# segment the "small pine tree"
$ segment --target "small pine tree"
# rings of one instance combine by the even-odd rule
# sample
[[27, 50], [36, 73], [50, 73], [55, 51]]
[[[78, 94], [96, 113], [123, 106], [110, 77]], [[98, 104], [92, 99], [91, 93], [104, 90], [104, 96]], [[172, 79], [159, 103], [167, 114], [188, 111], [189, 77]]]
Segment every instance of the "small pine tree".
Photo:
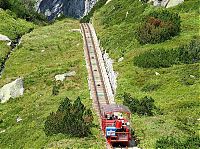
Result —
[[131, 97], [132, 96], [128, 93], [124, 93], [123, 98], [124, 99], [123, 104], [129, 107], [132, 113], [136, 113], [139, 105], [139, 100], [135, 98]]
[[63, 112], [64, 112], [64, 111], [69, 113], [71, 109], [71, 105], [72, 106], [69, 98], [67, 96], [60, 104], [59, 109], [58, 107], [58, 111]]
[[74, 102], [72, 105], [69, 99], [70, 98], [66, 98], [61, 102], [59, 107], [56, 113], [52, 113], [48, 116], [46, 121], [44, 130], [47, 136], [59, 133], [62, 133], [71, 136], [80, 137], [84, 137], [88, 136], [91, 132], [90, 129], [92, 126], [93, 117], [92, 112], [90, 109], [86, 109], [81, 100], [79, 96]]
[[138, 114], [152, 116], [153, 114], [152, 110], [156, 108], [156, 106], [154, 104], [154, 99], [150, 97], [145, 96], [145, 97], [141, 99], [139, 108], [138, 108], [137, 112]]
[[78, 119], [82, 119], [84, 111], [85, 111], [85, 107], [81, 101], [80, 97], [79, 97], [74, 101], [73, 106], [73, 113], [75, 113], [76, 114]]

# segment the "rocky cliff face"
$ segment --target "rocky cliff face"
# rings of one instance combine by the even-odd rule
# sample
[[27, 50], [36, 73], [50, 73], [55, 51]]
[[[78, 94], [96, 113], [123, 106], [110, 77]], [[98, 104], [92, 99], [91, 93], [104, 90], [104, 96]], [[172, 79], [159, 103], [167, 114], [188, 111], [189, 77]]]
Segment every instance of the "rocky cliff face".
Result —
[[95, 4], [96, 4], [97, 0], [38, 0], [36, 6], [37, 11], [41, 13], [45, 14], [45, 16], [47, 16], [49, 20], [51, 20], [61, 15], [62, 14], [66, 16], [72, 17], [75, 18], [80, 18], [88, 13]]

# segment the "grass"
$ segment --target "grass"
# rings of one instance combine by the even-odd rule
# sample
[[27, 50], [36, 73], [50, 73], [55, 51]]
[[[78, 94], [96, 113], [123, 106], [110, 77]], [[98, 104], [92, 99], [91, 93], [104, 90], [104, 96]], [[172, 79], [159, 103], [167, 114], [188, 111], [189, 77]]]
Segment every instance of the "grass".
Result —
[[1, 9], [0, 10], [0, 34], [6, 35], [7, 36], [12, 40], [13, 40], [19, 36], [21, 36], [26, 33], [33, 29], [36, 26], [33, 23], [25, 21], [25, 20], [17, 18], [14, 13], [13, 13], [10, 11], [9, 10], [5, 11]]
[[0, 50], [1, 48], [0, 53], [0, 63], [3, 61], [7, 54], [10, 50], [10, 48], [7, 44], [6, 42], [2, 41], [0, 41]]
[[[198, 134], [198, 120], [200, 112], [199, 104], [200, 98], [199, 99], [200, 91], [199, 92], [200, 84], [200, 63], [186, 65], [186, 64], [173, 66], [168, 68], [152, 69], [144, 69], [134, 66], [133, 61], [134, 57], [137, 56], [145, 51], [152, 49], [171, 49], [189, 43], [194, 36], [199, 36], [199, 15], [197, 5], [199, 2], [196, 0], [189, 0], [178, 6], [168, 9], [171, 11], [178, 12], [181, 17], [181, 34], [160, 44], [152, 44], [140, 45], [136, 39], [134, 34], [135, 30], [142, 20], [142, 18], [150, 12], [157, 9], [154, 7], [147, 4], [143, 4], [137, 1], [127, 0], [113, 0], [103, 7], [94, 14], [93, 22], [99, 38], [104, 49], [108, 51], [111, 57], [115, 60], [114, 69], [119, 73], [118, 78], [118, 85], [116, 99], [117, 103], [122, 103], [122, 96], [124, 92], [130, 93], [137, 98], [141, 98], [145, 96], [151, 96], [155, 100], [156, 106], [162, 110], [163, 115], [157, 115], [150, 117], [140, 117], [132, 114], [132, 127], [136, 130], [136, 134], [140, 140], [139, 147], [150, 149], [155, 147], [155, 141], [164, 136], [173, 136], [184, 140], [187, 137], [194, 134]], [[157, 90], [148, 91], [144, 91], [144, 87], [157, 84], [158, 86]], [[124, 61], [120, 62], [117, 62], [120, 57], [124, 57]], [[156, 71], [161, 75], [155, 75]], [[194, 75], [194, 79], [190, 77]], [[192, 85], [187, 85], [193, 82]]]
[[[87, 72], [86, 70], [83, 52], [83, 45], [82, 38], [79, 32], [72, 32], [70, 29], [79, 28], [79, 22], [74, 20], [67, 19], [57, 22], [52, 25], [47, 26], [36, 29], [32, 32], [23, 36], [21, 45], [12, 53], [10, 58], [6, 63], [6, 68], [0, 81], [0, 86], [12, 81], [19, 77], [22, 77], [24, 81], [25, 92], [23, 96], [16, 99], [12, 99], [8, 102], [0, 105], [0, 119], [4, 120], [0, 125], [0, 131], [5, 130], [5, 132], [0, 134], [1, 141], [0, 148], [104, 148], [104, 141], [100, 133], [98, 121], [96, 115], [95, 118], [94, 125], [91, 136], [87, 138], [70, 138], [64, 135], [60, 134], [49, 137], [46, 136], [43, 130], [45, 121], [50, 112], [55, 111], [64, 97], [68, 97], [73, 100], [80, 96], [84, 104], [88, 107], [92, 107], [92, 102], [90, 99], [87, 84]], [[77, 74], [73, 77], [66, 79], [63, 84], [64, 84], [59, 91], [59, 95], [55, 96], [52, 96], [52, 90], [55, 80], [54, 75], [64, 73], [68, 71], [76, 71]], [[21, 117], [22, 121], [18, 123], [16, 121], [17, 116]]]
[[[26, 33], [33, 29], [35, 26], [34, 24], [26, 21], [25, 20], [16, 18], [9, 10], [5, 11], [1, 9], [0, 10], [0, 34], [8, 36], [11, 40], [15, 40], [18, 36], [21, 36]], [[6, 56], [10, 50], [10, 48], [7, 44], [7, 42], [1, 41], [0, 42], [0, 64]]]

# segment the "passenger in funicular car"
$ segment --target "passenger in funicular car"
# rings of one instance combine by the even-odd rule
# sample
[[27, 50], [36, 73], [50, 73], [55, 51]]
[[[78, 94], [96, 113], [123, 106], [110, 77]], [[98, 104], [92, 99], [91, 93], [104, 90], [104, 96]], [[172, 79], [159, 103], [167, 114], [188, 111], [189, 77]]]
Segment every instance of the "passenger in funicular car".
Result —
[[124, 120], [122, 113], [118, 112], [114, 112], [113, 114], [106, 114], [105, 117], [108, 121], [110, 120], [114, 120], [113, 125], [112, 123], [112, 127], [116, 127], [116, 132], [127, 132], [130, 130], [128, 129], [130, 124], [129, 123], [125, 118]]

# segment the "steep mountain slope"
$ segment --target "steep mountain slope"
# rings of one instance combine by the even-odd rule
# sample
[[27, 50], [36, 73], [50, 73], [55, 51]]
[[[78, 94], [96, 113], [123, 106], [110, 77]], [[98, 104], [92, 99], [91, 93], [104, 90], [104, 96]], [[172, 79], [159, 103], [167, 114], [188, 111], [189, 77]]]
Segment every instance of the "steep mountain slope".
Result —
[[[32, 30], [36, 25], [35, 25], [32, 23], [26, 21], [22, 19], [16, 18], [16, 16], [10, 11], [9, 10], [5, 11], [0, 8], [0, 34], [7, 36], [9, 39], [14, 41], [15, 39], [20, 37], [24, 34]], [[6, 44], [8, 43], [4, 41], [0, 41], [0, 62], [1, 64], [4, 60], [9, 51], [10, 51], [11, 47]]]
[[[5, 70], [0, 81], [1, 86], [19, 77], [24, 79], [25, 94], [21, 97], [0, 105], [0, 117], [1, 121], [0, 126], [0, 137], [1, 139], [0, 148], [59, 148], [57, 147], [66, 148], [66, 147], [73, 148], [102, 148], [104, 145], [99, 130], [96, 126], [98, 124], [96, 120], [92, 129], [93, 134], [87, 138], [74, 138], [60, 134], [47, 137], [43, 131], [46, 118], [51, 111], [56, 111], [61, 101], [66, 97], [68, 97], [73, 100], [80, 96], [83, 102], [87, 107], [91, 107], [91, 102], [89, 99], [89, 95], [86, 76], [86, 70], [83, 53], [83, 44], [81, 34], [78, 32], [71, 31], [71, 29], [79, 29], [79, 21], [67, 19], [48, 26], [40, 27], [30, 33], [23, 36], [21, 45], [12, 53], [10, 58], [6, 64]], [[62, 86], [59, 91], [59, 95], [55, 96], [52, 95], [52, 89], [55, 84], [55, 75], [64, 73], [68, 71], [76, 71], [76, 76], [66, 79], [62, 84]], [[22, 121], [16, 122], [17, 117], [21, 117]]]
[[[182, 64], [176, 65], [166, 68], [149, 69], [145, 68], [136, 67], [133, 62], [135, 57], [143, 53], [152, 49], [169, 49], [179, 47], [177, 46], [188, 44], [194, 36], [199, 36], [199, 23], [200, 25], [198, 10], [199, 1], [195, 0], [189, 0], [178, 6], [168, 9], [170, 11], [179, 13], [181, 20], [181, 31], [180, 35], [176, 36], [169, 40], [158, 44], [152, 44], [140, 45], [135, 36], [136, 29], [140, 24], [145, 16], [150, 12], [158, 9], [148, 4], [130, 0], [113, 0], [96, 12], [93, 18], [93, 23], [97, 31], [98, 36], [104, 49], [108, 52], [115, 61], [115, 70], [119, 73], [118, 80], [117, 100], [121, 103], [123, 102], [122, 96], [124, 92], [130, 93], [133, 97], [140, 98], [146, 96], [150, 96], [154, 99], [156, 104], [161, 110], [163, 114], [161, 115], [157, 114], [152, 117], [132, 115], [132, 126], [135, 130], [140, 142], [139, 146], [143, 148], [154, 148], [157, 140], [165, 136], [171, 136], [183, 140], [192, 135], [198, 132], [198, 120], [200, 111], [199, 104], [199, 94], [200, 80], [199, 71], [200, 65], [199, 63], [193, 64]], [[119, 57], [124, 57], [124, 61], [118, 62]], [[192, 84], [188, 83], [192, 80]]]
[[90, 11], [92, 7], [96, 4], [97, 0], [58, 0], [54, 1], [50, 0], [38, 0], [37, 3], [36, 8], [38, 12], [45, 14], [46, 17], [47, 15], [48, 20], [50, 20], [54, 19], [59, 16], [63, 15], [68, 17], [79, 18], [83, 17], [86, 14]]

